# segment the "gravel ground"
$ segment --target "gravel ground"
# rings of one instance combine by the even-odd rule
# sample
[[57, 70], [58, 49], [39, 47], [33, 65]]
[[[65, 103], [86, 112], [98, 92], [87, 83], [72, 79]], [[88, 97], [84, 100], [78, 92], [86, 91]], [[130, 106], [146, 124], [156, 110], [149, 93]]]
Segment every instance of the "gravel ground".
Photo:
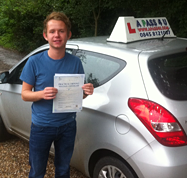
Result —
[[[28, 160], [29, 160], [29, 143], [17, 137], [14, 137], [4, 142], [0, 142], [0, 178], [24, 178], [28, 177], [29, 172], [30, 168]], [[2, 72], [8, 70], [20, 60], [21, 60], [23, 56], [22, 54], [18, 54], [12, 51], [7, 50], [0, 47], [0, 72]], [[49, 156], [49, 158], [45, 178], [54, 178], [54, 167], [53, 156]], [[83, 174], [76, 170], [75, 168], [71, 167], [71, 178], [86, 178]]]

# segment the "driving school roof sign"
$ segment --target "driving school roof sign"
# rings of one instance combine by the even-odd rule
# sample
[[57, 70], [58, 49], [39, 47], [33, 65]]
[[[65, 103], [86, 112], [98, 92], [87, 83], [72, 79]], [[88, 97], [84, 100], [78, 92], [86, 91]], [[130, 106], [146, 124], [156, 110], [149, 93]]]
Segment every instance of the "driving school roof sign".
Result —
[[108, 41], [120, 42], [125, 43], [141, 40], [155, 38], [161, 38], [165, 33], [165, 37], [175, 37], [175, 35], [173, 33], [172, 29], [171, 29], [167, 20], [165, 17], [155, 18], [144, 18], [124, 17], [119, 17], [112, 32], [110, 36], [107, 40]]

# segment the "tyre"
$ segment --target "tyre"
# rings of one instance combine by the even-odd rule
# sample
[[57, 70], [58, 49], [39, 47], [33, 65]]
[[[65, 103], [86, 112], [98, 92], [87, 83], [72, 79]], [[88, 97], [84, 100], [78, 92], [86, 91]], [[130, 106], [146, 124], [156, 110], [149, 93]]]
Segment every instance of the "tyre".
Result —
[[124, 164], [121, 160], [115, 157], [103, 157], [97, 162], [95, 167], [94, 170], [93, 174], [93, 178], [137, 178], [137, 176], [131, 171], [129, 167]]
[[12, 137], [11, 134], [8, 133], [3, 122], [2, 118], [0, 116], [0, 142], [5, 141], [11, 138]]

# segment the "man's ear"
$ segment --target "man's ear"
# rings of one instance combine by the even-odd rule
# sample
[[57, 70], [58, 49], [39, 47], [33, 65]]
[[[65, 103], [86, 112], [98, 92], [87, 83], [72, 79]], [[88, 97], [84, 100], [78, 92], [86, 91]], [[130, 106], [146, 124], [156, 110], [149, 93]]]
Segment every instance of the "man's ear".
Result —
[[46, 41], [48, 41], [47, 36], [45, 32], [43, 32], [43, 36]]
[[68, 37], [68, 41], [70, 39], [72, 35], [71, 31], [69, 31]]

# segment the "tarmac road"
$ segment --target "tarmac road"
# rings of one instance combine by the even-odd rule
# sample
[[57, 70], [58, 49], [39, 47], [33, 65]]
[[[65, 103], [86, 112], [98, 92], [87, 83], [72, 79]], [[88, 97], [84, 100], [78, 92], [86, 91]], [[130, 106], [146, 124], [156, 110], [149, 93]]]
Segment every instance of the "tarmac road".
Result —
[[13, 66], [19, 62], [25, 55], [21, 54], [18, 53], [10, 50], [5, 49], [1, 47], [0, 48], [0, 72], [2, 72], [8, 70]]

